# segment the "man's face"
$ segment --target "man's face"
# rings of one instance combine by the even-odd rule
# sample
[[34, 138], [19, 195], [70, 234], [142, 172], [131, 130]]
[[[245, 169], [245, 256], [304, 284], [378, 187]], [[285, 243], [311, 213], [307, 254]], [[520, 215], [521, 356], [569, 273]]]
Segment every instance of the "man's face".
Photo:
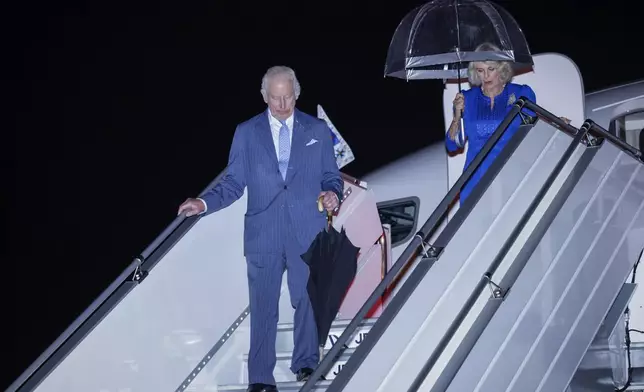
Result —
[[293, 84], [287, 77], [278, 75], [273, 77], [269, 80], [267, 92], [266, 103], [267, 103], [272, 115], [279, 120], [286, 120], [294, 111], [296, 99]]

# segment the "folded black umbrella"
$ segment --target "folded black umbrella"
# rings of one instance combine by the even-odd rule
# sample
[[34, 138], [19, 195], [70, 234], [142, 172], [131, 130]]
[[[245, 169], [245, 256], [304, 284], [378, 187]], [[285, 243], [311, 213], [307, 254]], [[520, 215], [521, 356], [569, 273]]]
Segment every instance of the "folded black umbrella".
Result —
[[[327, 213], [327, 227], [318, 234], [309, 248], [301, 257], [309, 265], [310, 273], [307, 289], [311, 302], [318, 331], [319, 346], [324, 346], [332, 323], [336, 316], [345, 295], [357, 272], [357, 263], [359, 248], [353, 245], [347, 236], [344, 227], [339, 233], [332, 225], [332, 213]], [[321, 202], [317, 205], [322, 209]]]

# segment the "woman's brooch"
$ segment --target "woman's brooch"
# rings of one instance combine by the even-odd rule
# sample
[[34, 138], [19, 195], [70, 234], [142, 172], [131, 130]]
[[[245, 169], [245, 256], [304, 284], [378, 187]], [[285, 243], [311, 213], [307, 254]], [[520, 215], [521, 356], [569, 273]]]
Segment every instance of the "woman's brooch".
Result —
[[509, 97], [507, 105], [511, 105], [516, 101], [516, 97], [514, 93], [512, 93]]

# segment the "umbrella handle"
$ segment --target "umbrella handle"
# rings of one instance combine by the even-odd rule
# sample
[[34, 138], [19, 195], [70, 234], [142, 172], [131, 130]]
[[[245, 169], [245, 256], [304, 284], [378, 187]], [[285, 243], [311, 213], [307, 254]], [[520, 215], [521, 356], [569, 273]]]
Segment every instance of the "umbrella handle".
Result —
[[[333, 214], [333, 213], [334, 212], [326, 210], [327, 220], [327, 224], [328, 228], [330, 228], [332, 224]], [[324, 207], [322, 202], [323, 200], [323, 196], [320, 196], [317, 201], [317, 204], [319, 212], [323, 212], [324, 211]]]

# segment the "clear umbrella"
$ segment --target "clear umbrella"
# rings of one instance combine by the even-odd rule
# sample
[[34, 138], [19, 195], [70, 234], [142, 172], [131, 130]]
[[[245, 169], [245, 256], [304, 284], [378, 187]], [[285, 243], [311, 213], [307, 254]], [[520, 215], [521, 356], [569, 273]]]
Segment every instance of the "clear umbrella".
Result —
[[[533, 61], [527, 42], [521, 29], [512, 16], [504, 9], [498, 5], [486, 0], [435, 0], [415, 8], [405, 16], [396, 30], [389, 47], [385, 68], [385, 76], [395, 77], [408, 80], [419, 79], [454, 79], [458, 81], [460, 90], [460, 80], [467, 77], [467, 65], [473, 61], [511, 61], [518, 72], [532, 68]], [[482, 43], [489, 43], [498, 47], [499, 51], [474, 51]]]

